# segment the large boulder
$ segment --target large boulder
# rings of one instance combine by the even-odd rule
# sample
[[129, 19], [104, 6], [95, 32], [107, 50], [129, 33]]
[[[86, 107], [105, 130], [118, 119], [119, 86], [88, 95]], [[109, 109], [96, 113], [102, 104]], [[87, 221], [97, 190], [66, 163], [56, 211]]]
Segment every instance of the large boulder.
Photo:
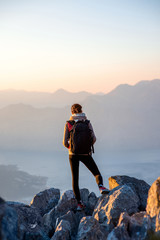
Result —
[[103, 232], [99, 223], [96, 219], [91, 216], [87, 216], [82, 218], [80, 223], [79, 225], [77, 237], [76, 239], [79, 240], [86, 240], [84, 239], [92, 240], [96, 240], [100, 239], [102, 240], [106, 240], [107, 238]]
[[70, 230], [71, 236], [75, 236], [74, 237], [76, 236], [79, 223], [78, 219], [76, 215], [73, 211], [68, 211], [66, 214], [58, 218], [57, 217], [56, 224], [55, 228], [57, 228], [59, 224], [62, 220], [64, 220], [70, 223]]
[[160, 211], [159, 211], [156, 216], [156, 221], [155, 230], [158, 234], [160, 237]]
[[127, 230], [123, 227], [125, 226], [118, 226], [114, 228], [109, 234], [107, 238], [107, 240], [131, 240], [130, 235], [129, 237]]
[[144, 240], [148, 239], [150, 230], [151, 230], [151, 224], [150, 217], [145, 213], [147, 212], [139, 212], [130, 216], [126, 213], [121, 213], [117, 227], [116, 227], [112, 230], [108, 236], [107, 240], [135, 240], [133, 239], [140, 240]]
[[88, 196], [88, 202], [87, 207], [88, 205], [88, 214], [86, 215], [92, 215], [92, 214], [97, 203], [98, 199], [95, 193], [93, 192], [91, 192]]
[[5, 201], [1, 198], [0, 199], [0, 239], [3, 240], [19, 240], [18, 229], [18, 217], [16, 211], [11, 207], [7, 205]]
[[63, 215], [70, 210], [75, 210], [77, 206], [77, 202], [75, 198], [72, 190], [67, 190], [69, 191], [65, 191], [62, 195], [56, 207], [56, 211], [59, 212], [60, 215]]
[[18, 219], [18, 238], [19, 240], [23, 239], [28, 240], [28, 239], [33, 240], [39, 238], [37, 239], [43, 240], [47, 240], [49, 239], [45, 233], [43, 227], [43, 221], [42, 217], [37, 209], [28, 205], [22, 204], [24, 203], [12, 202], [7, 202], [8, 205], [13, 209], [14, 209], [17, 215]]
[[52, 210], [51, 210], [43, 216], [43, 224], [46, 234], [51, 238], [53, 235], [55, 231], [56, 217], [56, 211], [54, 207]]
[[35, 195], [30, 204], [30, 206], [36, 207], [40, 212], [42, 216], [46, 213], [50, 211], [52, 208], [56, 206], [60, 198], [60, 191], [59, 189], [51, 188], [49, 189], [47, 189]]
[[117, 227], [114, 228], [109, 234], [107, 240], [129, 240], [131, 239], [128, 233], [128, 231], [127, 231], [130, 218], [130, 216], [125, 212], [123, 213], [121, 213], [118, 224], [117, 223]]
[[67, 190], [69, 191], [64, 192], [61, 197], [58, 203], [55, 208], [52, 209], [47, 213], [43, 216], [43, 222], [46, 233], [51, 237], [53, 234], [55, 230], [56, 219], [62, 216], [68, 212], [69, 210], [74, 211], [75, 211], [77, 206], [77, 202], [75, 198], [72, 190]]
[[139, 198], [139, 208], [141, 211], [145, 211], [147, 202], [148, 193], [150, 186], [150, 185], [145, 182], [145, 181], [137, 179], [136, 178], [123, 175], [123, 176], [118, 175], [116, 176], [111, 176], [109, 179], [109, 187], [111, 190], [116, 187], [119, 186], [126, 185], [130, 186], [135, 193], [136, 193]]
[[105, 195], [100, 198], [95, 208], [93, 213], [93, 217], [98, 220], [101, 224], [105, 225], [109, 233], [115, 226], [116, 228], [121, 212], [126, 212], [130, 215], [137, 212], [138, 210], [139, 199], [133, 190], [129, 186], [125, 185], [124, 185], [113, 189], [108, 195]]
[[81, 218], [87, 215], [91, 215], [93, 211], [94, 207], [97, 202], [97, 198], [98, 199], [94, 193], [89, 193], [88, 189], [81, 189], [80, 192], [82, 200], [86, 206], [86, 207], [83, 212], [77, 213], [76, 212], [77, 205], [77, 201], [75, 198], [72, 190], [65, 191], [62, 195], [57, 205], [47, 213], [43, 216], [43, 221], [45, 229], [46, 233], [47, 231], [48, 236], [52, 236], [54, 231], [55, 231], [56, 225], [56, 221], [59, 217], [61, 220], [61, 217], [65, 215], [69, 211], [76, 213], [75, 215], [78, 223], [80, 222]]
[[55, 232], [52, 238], [50, 239], [53, 240], [69, 240], [71, 239], [70, 235], [71, 229], [70, 224], [69, 222], [65, 220], [61, 220], [57, 227], [56, 228]]
[[50, 238], [48, 238], [48, 237], [44, 232], [40, 230], [41, 231], [35, 232], [26, 232], [24, 237], [23, 240], [50, 240]]
[[133, 214], [130, 218], [128, 228], [129, 235], [130, 235], [132, 239], [143, 240], [147, 239], [148, 237], [148, 233], [150, 232], [151, 228], [151, 221], [150, 217], [145, 213], [147, 212], [140, 212]]
[[147, 205], [146, 210], [149, 215], [153, 218], [154, 217], [159, 213], [160, 207], [160, 176], [152, 185], [149, 190], [148, 194]]
[[95, 206], [98, 200], [98, 199], [95, 193], [93, 192], [89, 193], [89, 190], [85, 188], [81, 189], [80, 188], [80, 193], [82, 202], [84, 203], [86, 207], [85, 210], [86, 215], [91, 216], [93, 212]]
[[[69, 191], [64, 192], [61, 197], [56, 207], [56, 211], [63, 215], [70, 210], [71, 210], [75, 211], [77, 207], [77, 200], [75, 198], [72, 190], [67, 190]], [[85, 188], [84, 189], [80, 189], [80, 193], [82, 201], [85, 205], [86, 206], [85, 211], [85, 212], [88, 216], [89, 214], [91, 215], [96, 204], [98, 199], [94, 193], [89, 193], [89, 190]]]
[[152, 230], [156, 232], [156, 233], [160, 238], [160, 176], [152, 185], [150, 189], [148, 194], [147, 205], [146, 210], [148, 215], [151, 217], [152, 221]]
[[0, 204], [4, 204], [5, 202], [5, 200], [0, 197]]

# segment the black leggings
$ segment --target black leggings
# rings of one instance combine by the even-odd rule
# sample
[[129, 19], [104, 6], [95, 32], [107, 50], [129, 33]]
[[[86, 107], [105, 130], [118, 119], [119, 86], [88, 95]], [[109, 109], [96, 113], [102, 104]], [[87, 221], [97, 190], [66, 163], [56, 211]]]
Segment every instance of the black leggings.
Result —
[[99, 170], [96, 164], [91, 155], [69, 155], [69, 159], [71, 168], [72, 176], [72, 184], [73, 190], [75, 197], [79, 203], [80, 199], [81, 200], [79, 188], [79, 161], [81, 161], [91, 172], [95, 177], [96, 179], [97, 184], [100, 185], [102, 184], [103, 186], [103, 180]]

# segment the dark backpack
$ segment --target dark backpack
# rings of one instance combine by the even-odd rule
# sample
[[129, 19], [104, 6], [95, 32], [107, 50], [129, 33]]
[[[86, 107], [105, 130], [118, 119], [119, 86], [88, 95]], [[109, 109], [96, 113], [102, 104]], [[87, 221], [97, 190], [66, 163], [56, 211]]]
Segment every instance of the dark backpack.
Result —
[[69, 126], [68, 128], [70, 132], [70, 144], [71, 152], [75, 154], [87, 154], [91, 153], [91, 152], [93, 148], [93, 144], [91, 135], [91, 131], [89, 128], [89, 120], [82, 120], [80, 121], [68, 121]]

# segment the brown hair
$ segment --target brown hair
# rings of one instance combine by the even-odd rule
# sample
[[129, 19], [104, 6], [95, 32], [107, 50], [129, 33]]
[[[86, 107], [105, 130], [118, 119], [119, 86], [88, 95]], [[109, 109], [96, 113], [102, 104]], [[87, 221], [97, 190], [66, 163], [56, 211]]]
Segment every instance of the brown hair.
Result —
[[82, 106], [79, 104], [74, 104], [71, 106], [71, 110], [72, 114], [78, 113], [82, 113]]

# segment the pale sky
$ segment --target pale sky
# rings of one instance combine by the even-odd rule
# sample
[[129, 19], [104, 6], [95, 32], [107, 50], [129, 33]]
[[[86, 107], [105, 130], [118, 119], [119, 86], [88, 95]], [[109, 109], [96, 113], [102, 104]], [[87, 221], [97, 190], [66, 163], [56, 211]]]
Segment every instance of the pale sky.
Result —
[[74, 92], [82, 91], [94, 92], [108, 92], [118, 85], [123, 83], [127, 83], [132, 85], [142, 80], [151, 80], [155, 78], [160, 78], [160, 0], [49, 0], [0, 0], [0, 90], [9, 89], [22, 89], [30, 91], [46, 91], [53, 92], [61, 88]]

